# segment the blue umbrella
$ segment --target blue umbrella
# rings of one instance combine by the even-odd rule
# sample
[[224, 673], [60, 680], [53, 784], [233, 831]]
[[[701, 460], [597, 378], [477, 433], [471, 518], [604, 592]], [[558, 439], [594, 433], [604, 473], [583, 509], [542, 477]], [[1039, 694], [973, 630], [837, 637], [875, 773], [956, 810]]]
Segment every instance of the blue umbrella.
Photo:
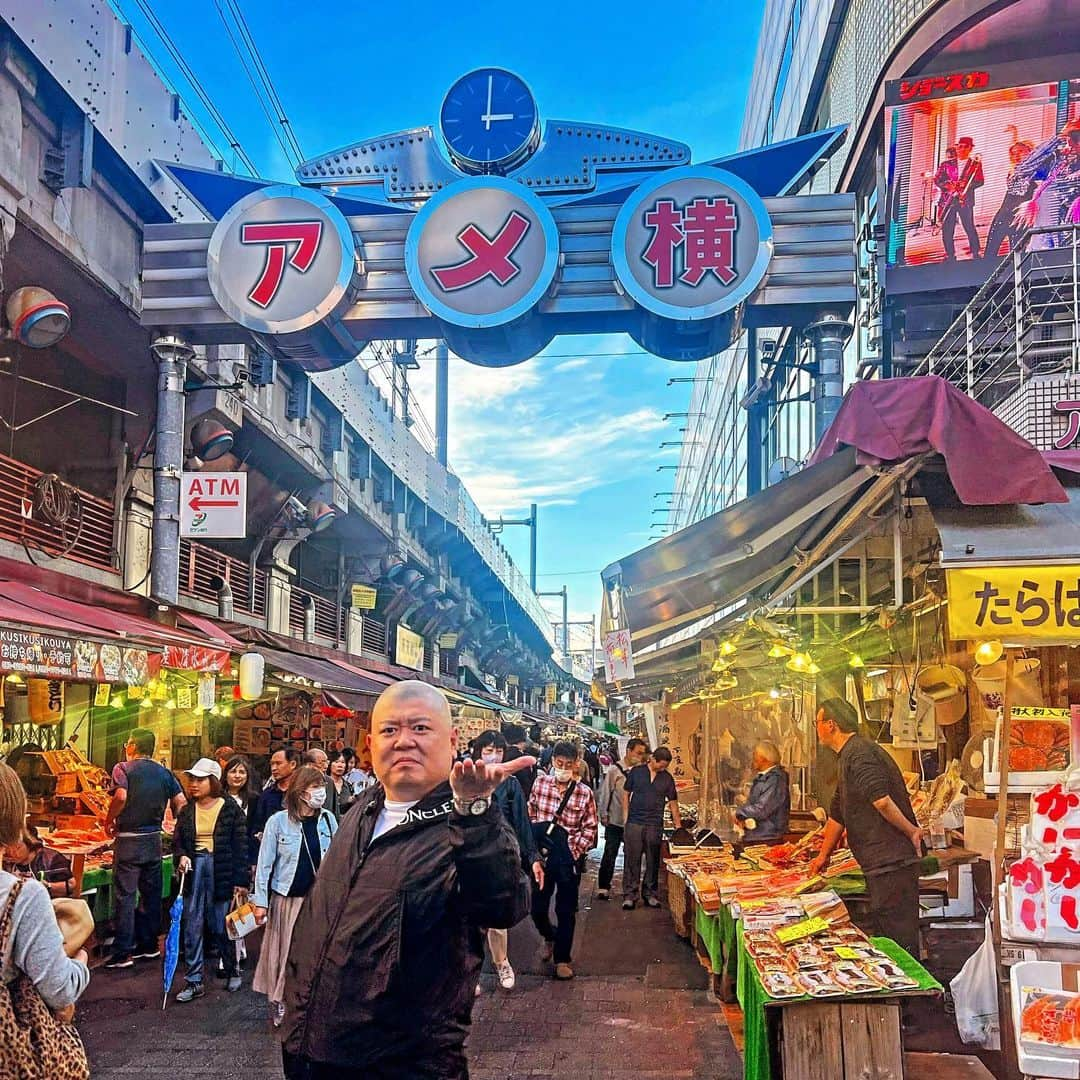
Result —
[[163, 1011], [167, 1004], [168, 997], [179, 959], [180, 937], [184, 903], [183, 890], [186, 873], [181, 873], [178, 893], [170, 908], [170, 923], [168, 932], [165, 940], [163, 982], [164, 988]]

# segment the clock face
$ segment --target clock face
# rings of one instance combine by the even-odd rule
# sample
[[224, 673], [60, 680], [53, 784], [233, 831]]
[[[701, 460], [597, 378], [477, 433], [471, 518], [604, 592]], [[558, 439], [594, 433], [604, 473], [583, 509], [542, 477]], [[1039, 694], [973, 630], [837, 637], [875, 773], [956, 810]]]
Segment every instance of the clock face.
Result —
[[468, 172], [489, 172], [519, 164], [537, 147], [539, 132], [539, 116], [535, 101], [527, 85], [513, 73], [497, 68], [483, 68], [465, 75], [454, 84], [445, 97], [440, 114], [441, 131], [455, 163]]

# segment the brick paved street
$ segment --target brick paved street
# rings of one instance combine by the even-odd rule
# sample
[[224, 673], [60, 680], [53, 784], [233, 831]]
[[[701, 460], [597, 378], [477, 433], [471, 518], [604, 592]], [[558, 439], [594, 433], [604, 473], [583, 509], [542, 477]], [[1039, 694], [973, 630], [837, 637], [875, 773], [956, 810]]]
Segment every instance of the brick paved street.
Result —
[[[555, 983], [540, 963], [540, 942], [529, 920], [511, 932], [510, 956], [518, 972], [518, 986], [509, 994], [495, 988], [493, 975], [484, 975], [468, 1051], [473, 1080], [507, 1080], [567, 1077], [576, 1080], [734, 1080], [743, 1070], [717, 1006], [706, 999], [706, 978], [687, 945], [675, 936], [667, 910], [622, 912], [617, 898], [605, 903], [594, 900], [596, 863], [592, 862], [583, 885], [575, 961], [578, 977], [569, 983]], [[273, 1080], [281, 1075], [279, 1049], [267, 1025], [264, 999], [247, 989], [228, 996], [216, 980], [205, 998], [186, 1006], [170, 1001], [167, 1011], [161, 1011], [160, 966], [149, 964], [124, 972], [96, 971], [80, 1009], [79, 1024], [90, 1053], [95, 1080], [188, 1076], [233, 1080]]]

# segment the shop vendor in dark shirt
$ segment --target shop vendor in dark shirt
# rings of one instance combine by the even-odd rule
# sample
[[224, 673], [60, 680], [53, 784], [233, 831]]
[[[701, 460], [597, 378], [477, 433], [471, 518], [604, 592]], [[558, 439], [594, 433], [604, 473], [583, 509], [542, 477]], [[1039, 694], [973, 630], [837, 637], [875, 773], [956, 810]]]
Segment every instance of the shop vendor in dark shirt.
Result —
[[846, 828], [850, 848], [866, 877], [875, 934], [892, 938], [916, 958], [919, 954], [918, 921], [918, 886], [922, 833], [918, 825], [898, 766], [881, 746], [857, 734], [859, 716], [845, 700], [837, 698], [824, 702], [817, 712], [816, 723], [819, 741], [839, 754], [839, 783], [830, 809], [821, 854], [809, 864], [813, 874], [825, 869]]
[[[635, 906], [640, 896], [648, 907], [660, 907], [657, 895], [660, 855], [665, 806], [670, 804], [673, 822], [676, 828], [682, 827], [676, 785], [668, 770], [673, 756], [668, 748], [662, 746], [654, 751], [646, 763], [629, 770], [623, 794], [625, 814], [624, 841], [623, 908], [628, 911]], [[643, 855], [645, 860], [644, 881], [641, 875], [641, 863]]]

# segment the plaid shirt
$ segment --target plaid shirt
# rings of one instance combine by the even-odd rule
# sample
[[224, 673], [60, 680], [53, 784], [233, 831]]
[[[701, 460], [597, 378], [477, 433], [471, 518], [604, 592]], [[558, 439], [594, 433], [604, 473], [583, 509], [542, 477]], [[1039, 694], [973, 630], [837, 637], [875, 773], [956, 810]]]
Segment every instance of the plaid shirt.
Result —
[[[577, 782], [557, 823], [567, 831], [569, 848], [572, 856], [575, 860], [597, 846], [598, 830], [598, 818], [596, 806], [591, 789], [585, 784]], [[559, 791], [556, 780], [552, 775], [541, 773], [536, 778], [528, 803], [529, 818], [533, 823], [553, 821], [564, 793]]]

